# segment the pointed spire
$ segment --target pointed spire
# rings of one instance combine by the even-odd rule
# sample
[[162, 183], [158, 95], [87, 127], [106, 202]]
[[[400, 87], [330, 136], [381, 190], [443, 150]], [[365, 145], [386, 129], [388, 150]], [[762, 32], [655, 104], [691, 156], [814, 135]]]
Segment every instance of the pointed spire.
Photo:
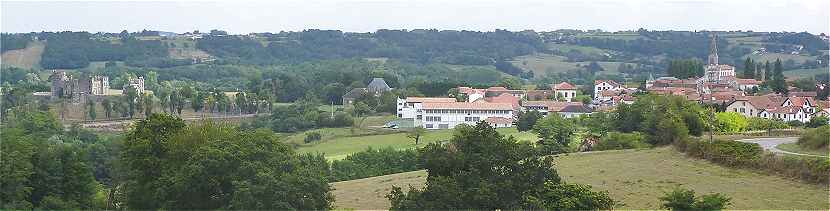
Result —
[[717, 35], [714, 33], [712, 33], [712, 40], [710, 44], [710, 53], [708, 59], [708, 64], [712, 65], [716, 65], [718, 64], [718, 60], [717, 39]]

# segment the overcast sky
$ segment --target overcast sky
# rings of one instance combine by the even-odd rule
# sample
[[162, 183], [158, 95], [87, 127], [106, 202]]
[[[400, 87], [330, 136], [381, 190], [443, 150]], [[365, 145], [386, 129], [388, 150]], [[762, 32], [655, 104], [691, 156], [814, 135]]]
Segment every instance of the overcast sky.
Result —
[[609, 31], [645, 29], [668, 30], [737, 30], [810, 32], [816, 34], [830, 32], [830, 0], [656, 0], [587, 0], [579, 1], [525, 0], [449, 0], [445, 2], [436, 0], [353, 0], [221, 1], [87, 2], [56, 1], [22, 2], [0, 0], [0, 30], [4, 32], [63, 31], [118, 32], [122, 30], [137, 31], [142, 29], [181, 32], [197, 30], [223, 29], [231, 33], [295, 31], [306, 29], [336, 29], [353, 32], [374, 31], [381, 28], [392, 29], [448, 29], [490, 31], [497, 29], [519, 30], [530, 29], [541, 31], [560, 29], [601, 29]]

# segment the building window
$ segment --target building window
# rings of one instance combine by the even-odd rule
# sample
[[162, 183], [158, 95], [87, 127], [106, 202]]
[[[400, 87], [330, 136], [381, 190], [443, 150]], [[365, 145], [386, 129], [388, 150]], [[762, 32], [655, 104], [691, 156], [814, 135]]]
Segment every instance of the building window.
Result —
[[425, 128], [433, 128], [433, 124], [425, 124]]
[[417, 115], [416, 119], [417, 117], [417, 120], [422, 120], [423, 116], [422, 118], [422, 115]]
[[439, 124], [438, 127], [440, 129], [447, 129], [449, 128], [448, 124]]
[[480, 118], [478, 117], [465, 117], [465, 121], [468, 122], [476, 122], [480, 120]]

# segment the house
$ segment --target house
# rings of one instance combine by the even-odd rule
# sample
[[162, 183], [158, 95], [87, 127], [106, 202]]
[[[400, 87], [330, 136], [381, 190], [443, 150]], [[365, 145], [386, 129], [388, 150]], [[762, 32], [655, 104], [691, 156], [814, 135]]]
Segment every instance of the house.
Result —
[[579, 103], [580, 104], [569, 104], [564, 107], [558, 111], [556, 112], [559, 114], [563, 117], [566, 118], [573, 118], [578, 117], [584, 115], [590, 115], [592, 111], [591, 110], [591, 109], [583, 104]]
[[775, 95], [765, 95], [763, 96], [756, 96], [738, 97], [726, 107], [726, 111], [740, 113], [745, 116], [750, 117], [758, 117], [770, 119], [777, 119], [785, 121], [790, 121], [795, 120], [803, 122], [808, 122], [814, 116], [821, 111], [818, 107], [816, 101], [808, 97], [782, 97]]
[[359, 98], [365, 94], [371, 93], [375, 96], [379, 96], [386, 92], [390, 91], [392, 88], [385, 82], [383, 78], [373, 78], [369, 83], [366, 88], [354, 88], [342, 96], [342, 105], [351, 105], [355, 100]]
[[417, 120], [421, 120], [423, 116], [423, 103], [449, 103], [456, 102], [456, 98], [440, 98], [418, 97], [408, 97], [405, 99], [397, 99], [396, 111], [398, 118]]
[[561, 96], [565, 101], [570, 102], [571, 102], [576, 95], [577, 87], [569, 83], [565, 82], [561, 82], [561, 83], [555, 85], [551, 85], [551, 91], [552, 89], [555, 93], [557, 97]]
[[379, 96], [384, 92], [390, 91], [391, 87], [387, 84], [383, 78], [373, 78], [367, 86], [367, 91], [375, 95], [375, 96]]
[[507, 89], [504, 87], [490, 87], [485, 90], [485, 97], [493, 97], [501, 95], [505, 93], [512, 95], [515, 97], [520, 98], [520, 99], [525, 97], [526, 91], [524, 90], [511, 90]]
[[624, 88], [622, 85], [612, 80], [596, 80], [594, 86], [594, 99], [599, 101], [603, 101], [601, 98], [601, 92], [603, 91], [612, 90], [620, 90]]
[[746, 91], [751, 90], [758, 87], [761, 83], [762, 82], [754, 79], [736, 79], [737, 87], [738, 90]]
[[525, 96], [527, 100], [535, 101], [539, 101], [548, 99], [552, 99], [556, 96], [553, 90], [528, 90], [526, 96]]
[[556, 113], [566, 118], [572, 118], [591, 113], [591, 109], [587, 106], [582, 103], [578, 102], [570, 102], [548, 101], [527, 101], [522, 104], [522, 108], [525, 112], [532, 111], [537, 111], [546, 116], [552, 113]]
[[[509, 119], [511, 123], [514, 118], [514, 114], [513, 105], [506, 103], [472, 102], [425, 102], [421, 105], [423, 116], [421, 120], [415, 119], [415, 126], [422, 126], [427, 129], [450, 129], [462, 124], [466, 124], [473, 125], [480, 121], [484, 121], [490, 118], [500, 118]], [[500, 120], [492, 119], [493, 122], [503, 122]]]
[[458, 93], [466, 97], [468, 103], [469, 102], [473, 102], [479, 99], [485, 98], [486, 90], [482, 89], [476, 89], [469, 87], [458, 87]]

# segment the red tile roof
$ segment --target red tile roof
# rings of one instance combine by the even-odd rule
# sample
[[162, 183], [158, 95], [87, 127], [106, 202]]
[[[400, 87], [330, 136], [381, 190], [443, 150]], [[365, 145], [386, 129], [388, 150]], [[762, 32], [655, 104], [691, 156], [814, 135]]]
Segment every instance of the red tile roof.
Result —
[[494, 97], [489, 97], [485, 99], [487, 102], [494, 103], [508, 103], [512, 105], [514, 109], [518, 109], [519, 107], [519, 98], [513, 96], [513, 95], [506, 93], [502, 93], [501, 95]]
[[417, 97], [407, 97], [406, 100], [406, 102], [419, 102], [424, 103], [443, 102], [456, 102], [456, 99], [454, 98], [445, 98]]
[[761, 84], [761, 81], [760, 81], [753, 79], [737, 79], [737, 83], [743, 85], [756, 85]]
[[554, 90], [575, 90], [577, 89], [576, 86], [573, 85], [569, 83], [565, 82], [562, 82], [560, 83], [552, 86], [553, 91]]
[[489, 117], [484, 120], [484, 121], [491, 124], [511, 124], [513, 123], [513, 119], [509, 118], [499, 117]]
[[513, 106], [508, 103], [500, 103], [478, 102], [432, 102], [423, 104], [423, 109], [447, 109], [470, 110], [513, 110]]

